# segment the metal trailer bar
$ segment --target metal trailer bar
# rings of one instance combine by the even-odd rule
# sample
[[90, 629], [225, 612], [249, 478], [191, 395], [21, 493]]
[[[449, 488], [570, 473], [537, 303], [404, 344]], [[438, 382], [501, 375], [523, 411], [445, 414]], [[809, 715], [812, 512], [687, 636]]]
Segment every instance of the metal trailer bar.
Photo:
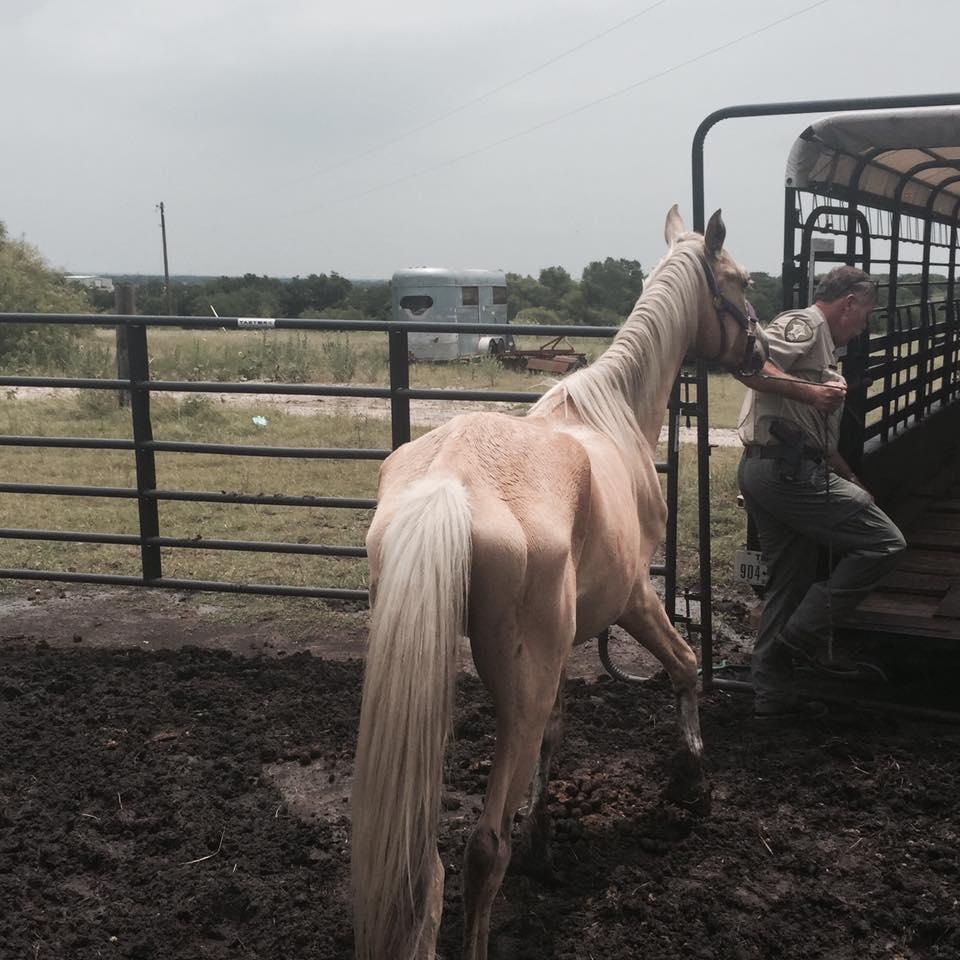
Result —
[[[0, 436], [0, 446], [134, 451], [138, 486], [129, 488], [82, 485], [2, 482], [0, 493], [128, 499], [137, 500], [140, 535], [0, 528], [0, 539], [13, 539], [140, 546], [143, 577], [46, 570], [0, 569], [0, 578], [58, 581], [356, 600], [367, 600], [367, 591], [297, 587], [279, 584], [242, 584], [163, 577], [160, 548], [207, 549], [363, 558], [367, 552], [361, 547], [163, 537], [159, 534], [159, 501], [374, 509], [377, 501], [367, 498], [249, 494], [236, 492], [174, 491], [156, 488], [156, 452], [201, 453], [217, 455], [349, 460], [383, 460], [392, 451], [379, 449], [278, 447], [252, 445], [162, 441], [153, 439], [149, 400], [151, 392], [167, 391], [380, 398], [391, 402], [393, 449], [410, 439], [409, 403], [411, 399], [534, 402], [541, 394], [532, 392], [425, 389], [410, 389], [407, 331], [460, 332], [460, 324], [318, 320], [253, 320], [242, 318], [134, 317], [124, 315], [0, 314], [0, 322], [115, 327], [124, 333], [129, 355], [128, 379], [0, 376], [0, 386], [46, 387], [130, 391], [133, 439], [30, 436]], [[149, 326], [190, 329], [285, 329], [375, 331], [390, 335], [390, 387], [345, 387], [336, 385], [150, 380], [146, 330]], [[667, 460], [655, 464], [658, 473], [667, 475], [673, 535], [664, 564], [651, 565], [651, 574], [676, 580], [676, 476], [679, 448], [676, 418], [671, 421]], [[518, 334], [614, 337], [619, 328], [546, 325], [471, 324], [472, 330]]]
[[[694, 229], [702, 233], [705, 226], [704, 144], [708, 133], [717, 123], [727, 119], [812, 113], [842, 112], [932, 106], [947, 106], [960, 104], [960, 93], [872, 98], [844, 98], [730, 106], [713, 112], [701, 122], [694, 135], [692, 147], [692, 184]], [[717, 682], [713, 675], [712, 584], [710, 572], [710, 544], [709, 443], [703, 441], [707, 436], [706, 428], [700, 433], [699, 420], [707, 421], [706, 403], [701, 403], [698, 412], [698, 502], [700, 513], [700, 576], [702, 677], [704, 689], [709, 690]], [[784, 249], [782, 275], [785, 298], [793, 283], [793, 234], [796, 191], [787, 187], [784, 202]], [[702, 368], [705, 380], [705, 364], [699, 363], [698, 374]]]
[[[929, 301], [930, 273], [930, 263], [932, 236], [930, 216], [938, 195], [947, 187], [960, 181], [960, 173], [941, 181], [931, 192], [927, 202], [928, 217], [924, 225], [924, 260], [921, 277], [921, 301], [924, 305], [923, 309], [930, 310], [933, 306]], [[944, 363], [941, 369], [941, 389], [935, 392], [931, 391], [927, 398], [926, 411], [929, 412], [939, 395], [940, 402], [946, 402], [950, 392], [948, 388], [951, 380], [956, 380], [956, 372], [944, 355]], [[951, 353], [956, 333], [951, 320], [947, 319], [945, 323], [943, 355]], [[939, 166], [960, 169], [960, 161], [939, 161]], [[933, 364], [939, 352], [935, 349], [931, 352], [930, 365], [930, 379], [934, 380]], [[932, 336], [935, 336], [936, 321], [931, 317]], [[948, 279], [952, 282], [952, 270]], [[957, 229], [955, 218], [953, 228]], [[954, 257], [956, 251], [950, 250]]]
[[[913, 264], [921, 267], [919, 298], [921, 316], [914, 409], [914, 422], [919, 422], [930, 409], [934, 398], [930, 394], [930, 384], [935, 353], [930, 350], [932, 320], [929, 301], [929, 278], [934, 200], [947, 183], [942, 183], [932, 192], [924, 208], [919, 209], [903, 203], [903, 196], [907, 186], [918, 174], [930, 169], [959, 166], [957, 162], [935, 157], [901, 172], [885, 168], [899, 177], [894, 201], [872, 199], [892, 211], [889, 266], [888, 303], [888, 333], [893, 322], [899, 318], [896, 307], [900, 265], [915, 262], [899, 260], [901, 212], [921, 217], [923, 226], [923, 251], [923, 259]], [[843, 367], [848, 379], [857, 384], [857, 401], [850, 410], [854, 417], [845, 419], [841, 442], [851, 455], [851, 467], [858, 470], [866, 437], [866, 385], [863, 381], [863, 359], [870, 351], [871, 337], [867, 329], [859, 339], [856, 350], [849, 353]], [[848, 185], [846, 247], [846, 262], [852, 264], [856, 259], [856, 234], [853, 217], [864, 215], [858, 208], [858, 198], [871, 201], [872, 195], [863, 194], [860, 185], [863, 174], [870, 163], [887, 151], [887, 147], [876, 147], [858, 159]], [[869, 234], [867, 229], [863, 242], [863, 269], [870, 270], [870, 259], [868, 254]], [[890, 375], [884, 377], [884, 395], [889, 396], [891, 386]], [[888, 423], [889, 407], [888, 403], [880, 419]], [[887, 361], [892, 361], [891, 342], [887, 342]], [[785, 259], [787, 250], [787, 229], [785, 225]], [[929, 151], [923, 150], [923, 155], [932, 156]], [[803, 253], [801, 248], [801, 270], [803, 266]]]

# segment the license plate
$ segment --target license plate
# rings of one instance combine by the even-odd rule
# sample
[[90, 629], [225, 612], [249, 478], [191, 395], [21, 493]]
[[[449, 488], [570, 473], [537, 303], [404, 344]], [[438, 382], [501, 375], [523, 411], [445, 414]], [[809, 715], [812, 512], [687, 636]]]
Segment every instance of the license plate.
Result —
[[734, 563], [734, 579], [753, 585], [759, 586], [766, 585], [768, 578], [768, 572], [766, 560], [761, 552], [741, 549], [735, 552]]

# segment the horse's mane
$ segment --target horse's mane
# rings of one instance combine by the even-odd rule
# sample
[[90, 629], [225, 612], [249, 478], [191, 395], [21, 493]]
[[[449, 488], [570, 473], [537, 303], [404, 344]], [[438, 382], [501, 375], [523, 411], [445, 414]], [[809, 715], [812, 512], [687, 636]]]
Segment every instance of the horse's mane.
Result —
[[569, 404], [584, 423], [611, 438], [618, 446], [630, 449], [649, 448], [636, 414], [647, 409], [661, 397], [664, 377], [675, 378], [676, 370], [664, 368], [664, 359], [675, 354], [677, 340], [688, 346], [695, 338], [699, 295], [702, 283], [703, 237], [691, 233], [682, 235], [651, 273], [633, 310], [618, 332], [610, 347], [590, 366], [553, 385], [530, 409], [528, 415], [553, 413]]

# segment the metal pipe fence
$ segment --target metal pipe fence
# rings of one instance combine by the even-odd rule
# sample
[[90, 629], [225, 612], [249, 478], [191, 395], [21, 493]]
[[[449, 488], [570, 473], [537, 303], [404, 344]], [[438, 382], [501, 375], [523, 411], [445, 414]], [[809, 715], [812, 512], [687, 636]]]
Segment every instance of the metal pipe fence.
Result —
[[[137, 503], [139, 533], [129, 534], [18, 528], [10, 526], [0, 528], [0, 539], [131, 546], [139, 548], [141, 576], [72, 571], [0, 567], [0, 578], [87, 583], [360, 601], [367, 600], [367, 591], [327, 586], [302, 586], [279, 583], [250, 583], [172, 578], [164, 574], [161, 550], [191, 549], [354, 558], [367, 556], [363, 546], [176, 537], [162, 535], [159, 503], [180, 502], [373, 510], [377, 501], [368, 498], [163, 489], [157, 483], [156, 454], [163, 452], [325, 460], [380, 461], [411, 438], [410, 403], [411, 399], [504, 401], [529, 404], [541, 396], [535, 392], [410, 388], [408, 332], [463, 333], [463, 324], [310, 319], [140, 316], [0, 313], [0, 323], [115, 327], [126, 346], [127, 376], [118, 378], [0, 376], [0, 387], [34, 387], [127, 391], [132, 425], [132, 439], [49, 436], [0, 436], [0, 447], [131, 451], [134, 458], [136, 483], [128, 487], [0, 481], [0, 494], [127, 499]], [[385, 334], [389, 345], [389, 387], [261, 382], [227, 382], [151, 379], [148, 334], [150, 328], [197, 330], [358, 331]], [[390, 401], [391, 449], [271, 446], [155, 440], [150, 405], [151, 395], [169, 391], [238, 394], [267, 393], [287, 396], [376, 398]], [[556, 337], [612, 337], [618, 328], [613, 327], [471, 323], [470, 332]], [[665, 564], [652, 568], [652, 573], [667, 574], [675, 565], [671, 556]], [[675, 523], [675, 502], [669, 509]], [[667, 462], [657, 468], [667, 473]]]

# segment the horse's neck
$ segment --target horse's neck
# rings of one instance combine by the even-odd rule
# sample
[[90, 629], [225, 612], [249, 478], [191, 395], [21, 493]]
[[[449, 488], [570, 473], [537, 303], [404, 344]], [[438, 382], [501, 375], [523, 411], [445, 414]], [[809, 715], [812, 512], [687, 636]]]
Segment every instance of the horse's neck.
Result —
[[625, 401], [634, 414], [639, 430], [652, 448], [656, 446], [666, 416], [671, 390], [683, 360], [691, 345], [691, 327], [680, 312], [664, 306], [665, 291], [658, 289], [654, 281], [623, 326], [615, 342], [599, 362], [617, 369], [617, 380], [621, 383]]
[[610, 437], [624, 453], [645, 457], [656, 447], [666, 412], [671, 388], [683, 359], [694, 339], [702, 281], [697, 266], [699, 262], [694, 251], [682, 249], [673, 251], [655, 271], [644, 292], [608, 350], [592, 365], [551, 388], [530, 411], [531, 416], [546, 417], [568, 423], [575, 420]]

